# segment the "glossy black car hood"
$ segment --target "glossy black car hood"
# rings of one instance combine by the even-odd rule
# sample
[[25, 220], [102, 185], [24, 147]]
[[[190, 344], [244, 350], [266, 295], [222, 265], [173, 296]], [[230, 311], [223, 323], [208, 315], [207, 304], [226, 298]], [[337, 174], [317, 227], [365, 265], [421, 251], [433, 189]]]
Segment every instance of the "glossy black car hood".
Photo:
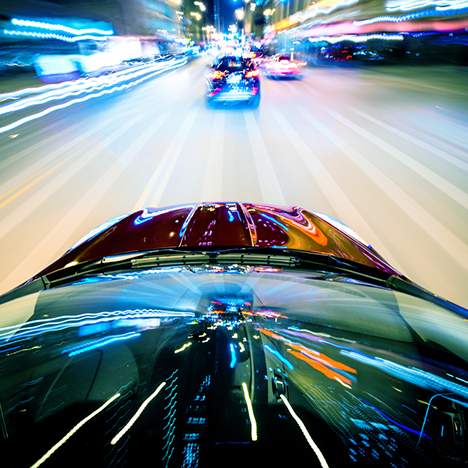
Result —
[[175, 466], [334, 466], [376, 465], [381, 466], [467, 466], [466, 445], [468, 389], [466, 331], [466, 318], [414, 297], [323, 272], [285, 271], [267, 266], [214, 266], [172, 267], [90, 276], [76, 283], [24, 296], [0, 305], [0, 389], [2, 458], [5, 466]]

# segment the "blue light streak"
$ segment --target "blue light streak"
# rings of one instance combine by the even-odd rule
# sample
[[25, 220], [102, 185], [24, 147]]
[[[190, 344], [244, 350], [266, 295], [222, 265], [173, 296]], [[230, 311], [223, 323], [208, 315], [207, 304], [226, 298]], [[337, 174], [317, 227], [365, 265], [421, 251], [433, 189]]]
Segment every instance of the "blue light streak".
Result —
[[101, 348], [115, 342], [121, 341], [125, 341], [131, 339], [137, 338], [137, 337], [141, 336], [141, 333], [132, 332], [126, 334], [115, 336], [100, 340], [98, 340], [88, 345], [78, 348], [74, 349], [68, 353], [68, 357], [73, 357], [80, 354], [96, 349]]
[[437, 375], [414, 367], [408, 367], [382, 358], [370, 356], [356, 351], [345, 351], [343, 350], [339, 353], [361, 363], [380, 369], [380, 370], [401, 380], [403, 380], [417, 386], [438, 392], [448, 392], [458, 394], [468, 399], [468, 387], [457, 383], [452, 382]]
[[230, 343], [229, 347], [230, 349], [231, 357], [230, 368], [234, 368], [237, 362], [237, 358], [234, 345], [233, 343]]
[[[166, 71], [177, 68], [187, 63], [187, 59], [171, 61], [171, 64], [163, 68], [158, 67], [156, 71], [151, 71], [156, 67], [149, 67], [149, 72], [147, 69], [147, 74], [140, 78], [130, 82], [120, 85], [115, 85], [96, 93], [91, 93], [79, 98], [73, 99], [57, 105], [47, 108], [42, 111], [26, 116], [0, 128], [0, 134], [10, 131], [29, 122], [43, 117], [53, 112], [67, 108], [71, 106], [104, 96], [129, 89], [149, 79]], [[126, 77], [124, 81], [128, 81], [128, 77]]]
[[87, 40], [92, 40], [99, 41], [106, 40], [106, 38], [102, 36], [88, 35], [78, 36], [74, 36], [70, 37], [59, 34], [53, 33], [45, 33], [30, 31], [13, 30], [9, 29], [3, 29], [3, 33], [8, 36], [13, 36], [28, 37], [40, 39], [55, 39], [67, 42], [73, 43], [78, 41]]
[[262, 212], [261, 216], [269, 220], [275, 224], [279, 226], [286, 231], [288, 231], [288, 227], [287, 226], [271, 216], [263, 213]]
[[111, 29], [106, 30], [97, 28], [86, 28], [80, 29], [60, 24], [44, 22], [40, 21], [16, 18], [12, 18], [10, 23], [16, 26], [30, 27], [39, 29], [43, 29], [51, 31], [59, 31], [68, 33], [74, 35], [82, 35], [95, 34], [107, 36], [113, 35], [114, 31]]
[[264, 348], [272, 354], [279, 360], [289, 368], [290, 370], [294, 370], [294, 366], [292, 365], [290, 361], [289, 361], [281, 355], [278, 351], [274, 350], [268, 345], [264, 345]]
[[374, 406], [370, 403], [363, 399], [361, 399], [362, 402], [371, 408], [376, 412], [382, 417], [393, 424], [402, 429], [406, 431], [419, 436], [420, 435], [420, 433], [423, 438], [431, 439], [431, 437], [417, 430], [415, 430], [403, 424], [396, 421]]

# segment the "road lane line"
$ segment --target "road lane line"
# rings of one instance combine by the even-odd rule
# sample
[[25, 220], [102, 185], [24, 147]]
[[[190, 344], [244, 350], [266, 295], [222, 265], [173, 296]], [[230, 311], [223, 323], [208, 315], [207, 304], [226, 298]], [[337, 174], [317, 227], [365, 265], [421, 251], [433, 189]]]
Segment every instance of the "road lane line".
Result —
[[[24, 277], [23, 270], [30, 270], [27, 265], [36, 263], [38, 258], [44, 258], [44, 252], [48, 252], [52, 259], [74, 243], [70, 238], [76, 239], [84, 233], [75, 234], [82, 224], [84, 219], [90, 215], [95, 207], [118, 180], [137, 156], [139, 152], [154, 135], [154, 125], [146, 127], [144, 131], [127, 146], [125, 151], [120, 154], [109, 166], [108, 171], [100, 176], [90, 178], [89, 189], [81, 195], [77, 203], [69, 207], [64, 216], [60, 218], [53, 228], [35, 246], [16, 266], [4, 279], [2, 284], [9, 284], [17, 282], [20, 277]], [[110, 135], [108, 143], [117, 139], [142, 116], [136, 116], [124, 126], [122, 131]]]
[[251, 152], [253, 153], [257, 176], [260, 184], [260, 188], [264, 202], [272, 203], [285, 204], [286, 202], [280, 183], [273, 166], [272, 159], [267, 148], [259, 126], [254, 116], [249, 112], [243, 112], [247, 130], [248, 140], [249, 138]]
[[[386, 258], [392, 258], [386, 250], [377, 242], [380, 238], [363, 217], [347, 195], [322, 163], [319, 158], [286, 120], [285, 118], [276, 111], [272, 110], [272, 115], [279, 124], [290, 143], [314, 179], [317, 186], [332, 207], [338, 219], [343, 220], [364, 238], [373, 245], [378, 245], [377, 251]], [[396, 269], [401, 270], [397, 262], [391, 262]], [[314, 121], [308, 114], [304, 112], [305, 116]]]
[[57, 171], [62, 164], [60, 163], [54, 166], [53, 166], [44, 172], [33, 178], [25, 184], [20, 188], [16, 190], [12, 190], [8, 192], [3, 196], [0, 196], [0, 209], [4, 208], [13, 202], [18, 198], [35, 186], [44, 179], [53, 173]]
[[224, 148], [225, 117], [224, 113], [219, 112], [215, 112], [212, 127], [211, 138], [207, 160], [202, 162], [206, 170], [203, 183], [203, 188], [202, 197], [203, 201], [221, 201], [223, 192], [223, 170]]
[[[85, 141], [104, 128], [115, 121], [114, 116], [96, 124], [93, 123], [87, 131], [76, 134], [72, 134], [74, 138], [68, 139], [61, 145], [59, 141], [53, 146], [54, 150], [30, 165], [24, 170], [18, 174], [10, 178], [0, 189], [3, 193], [0, 200], [5, 198], [17, 190], [21, 190], [24, 185], [28, 185], [33, 179], [41, 175], [36, 173], [44, 170], [49, 171], [46, 166], [51, 163], [55, 164], [57, 168], [70, 161], [73, 157], [68, 154], [71, 149], [82, 141]], [[25, 149], [29, 155], [36, 145], [33, 145], [33, 147]], [[79, 126], [73, 126], [72, 129], [76, 130]], [[24, 183], [25, 178], [29, 178], [28, 182]]]
[[468, 246], [434, 217], [422, 206], [411, 197], [385, 174], [367, 159], [341, 139], [337, 133], [332, 133], [324, 125], [313, 119], [309, 118], [309, 123], [325, 136], [347, 156], [352, 161], [357, 165], [368, 178], [372, 181], [411, 219], [464, 270], [468, 270]]
[[[140, 117], [135, 116], [133, 119], [129, 119], [126, 123], [119, 128], [119, 133], [112, 132], [103, 140], [90, 151], [88, 151], [92, 142], [88, 142], [91, 133], [95, 133], [101, 130], [101, 126], [84, 136], [84, 145], [81, 149], [85, 152], [78, 158], [70, 157], [72, 164], [61, 175], [45, 185], [35, 196], [28, 199], [10, 213], [2, 218], [0, 225], [0, 241], [19, 225], [24, 222], [44, 203], [52, 196], [65, 186], [67, 183], [75, 178], [77, 173], [85, 167], [102, 149], [107, 147], [116, 139], [127, 131]], [[74, 146], [78, 146], [82, 142], [81, 138], [74, 141]], [[60, 166], [70, 163], [69, 159], [59, 163]]]
[[391, 144], [354, 123], [336, 111], [327, 111], [332, 117], [343, 125], [349, 128], [359, 135], [366, 139], [408, 168], [412, 170], [450, 198], [468, 210], [468, 194], [454, 185], [425, 166], [407, 155]]
[[394, 134], [431, 153], [438, 156], [442, 159], [464, 171], [468, 171], [468, 163], [452, 156], [444, 151], [424, 141], [414, 137], [384, 122], [373, 117], [369, 114], [356, 108], [350, 108], [357, 114], [378, 126]]
[[[163, 194], [166, 189], [173, 171], [178, 159], [182, 153], [183, 147], [190, 131], [194, 124], [197, 111], [191, 110], [181, 124], [176, 134], [174, 134], [171, 143], [160, 159], [150, 178], [147, 182], [145, 188], [134, 205], [135, 210], [142, 208], [150, 203], [154, 206], [159, 206], [160, 200]], [[149, 194], [152, 193], [156, 185], [158, 183], [157, 189], [152, 195], [150, 200], [148, 200]]]

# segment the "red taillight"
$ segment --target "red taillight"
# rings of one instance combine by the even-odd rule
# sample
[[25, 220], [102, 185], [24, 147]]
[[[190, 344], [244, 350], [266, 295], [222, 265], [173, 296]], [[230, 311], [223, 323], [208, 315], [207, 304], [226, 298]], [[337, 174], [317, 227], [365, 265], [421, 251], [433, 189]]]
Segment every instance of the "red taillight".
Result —
[[210, 78], [214, 80], [217, 79], [221, 79], [225, 76], [223, 72], [219, 71], [215, 71], [209, 75]]
[[248, 72], [247, 72], [245, 76], [247, 77], [245, 78], [254, 78], [259, 76], [259, 71], [257, 70], [253, 70]]

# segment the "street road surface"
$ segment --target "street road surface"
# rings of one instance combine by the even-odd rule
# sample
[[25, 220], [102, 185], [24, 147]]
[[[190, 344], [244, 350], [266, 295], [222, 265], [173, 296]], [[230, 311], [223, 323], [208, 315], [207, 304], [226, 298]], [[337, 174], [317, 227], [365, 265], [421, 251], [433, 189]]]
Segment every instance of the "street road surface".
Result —
[[9, 290], [46, 266], [93, 228], [112, 217], [144, 207], [199, 201], [237, 200], [299, 205], [337, 217], [357, 231], [399, 270], [432, 291], [468, 307], [468, 70], [460, 68], [440, 67], [309, 68], [303, 81], [273, 81], [262, 78], [262, 101], [259, 109], [207, 109], [204, 102], [206, 63], [201, 59], [176, 70], [155, 77], [130, 89], [67, 107], [0, 134], [0, 293]]

